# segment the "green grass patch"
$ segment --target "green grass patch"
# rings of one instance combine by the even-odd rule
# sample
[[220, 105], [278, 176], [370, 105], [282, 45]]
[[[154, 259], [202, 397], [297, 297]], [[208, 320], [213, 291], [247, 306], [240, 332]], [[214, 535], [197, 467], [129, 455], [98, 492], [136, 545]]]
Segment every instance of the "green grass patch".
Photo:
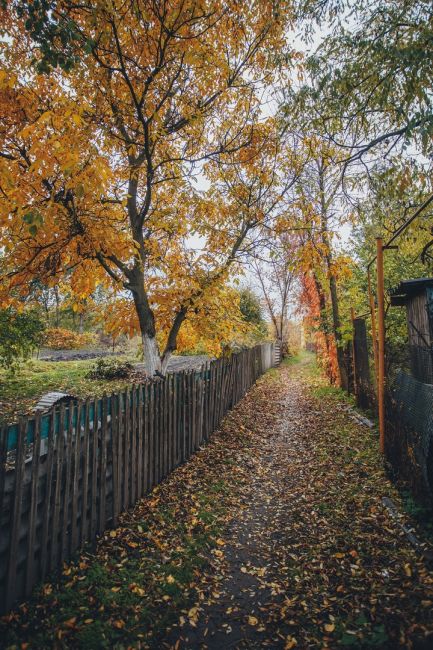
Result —
[[100, 380], [88, 379], [86, 375], [95, 362], [95, 359], [83, 360], [51, 362], [40, 360], [31, 360], [22, 364], [14, 374], [0, 369], [0, 401], [2, 405], [2, 416], [9, 419], [19, 414], [28, 412], [43, 394], [49, 391], [57, 390], [69, 393], [80, 398], [93, 397], [100, 397], [105, 392], [116, 392], [122, 390], [131, 384], [131, 380]]

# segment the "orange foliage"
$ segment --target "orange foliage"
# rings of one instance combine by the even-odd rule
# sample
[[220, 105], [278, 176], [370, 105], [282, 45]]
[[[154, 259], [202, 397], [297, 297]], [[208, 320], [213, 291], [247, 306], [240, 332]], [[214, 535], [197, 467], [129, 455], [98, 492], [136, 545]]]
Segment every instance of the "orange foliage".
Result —
[[56, 350], [75, 349], [89, 345], [95, 342], [95, 335], [89, 332], [79, 334], [70, 330], [62, 328], [50, 328], [44, 331], [44, 338], [43, 342], [46, 347]]
[[304, 323], [313, 335], [317, 353], [318, 361], [326, 373], [332, 384], [339, 384], [339, 374], [335, 339], [332, 333], [324, 331], [321, 315], [320, 298], [316, 283], [311, 272], [305, 272], [301, 277], [301, 302], [306, 312]]

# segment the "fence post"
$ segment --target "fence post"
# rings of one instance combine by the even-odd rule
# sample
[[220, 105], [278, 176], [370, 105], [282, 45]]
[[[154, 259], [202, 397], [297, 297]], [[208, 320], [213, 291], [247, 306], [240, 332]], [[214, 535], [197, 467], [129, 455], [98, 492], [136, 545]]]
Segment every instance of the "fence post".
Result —
[[368, 408], [370, 404], [371, 390], [368, 352], [366, 327], [364, 318], [356, 317], [353, 322], [354, 328], [354, 351], [355, 367], [354, 371], [357, 391], [356, 396], [358, 406], [362, 408]]
[[356, 359], [355, 352], [355, 311], [353, 307], [351, 307], [351, 312], [352, 334], [352, 354], [353, 376], [353, 382], [354, 394], [356, 398], [358, 392], [357, 379]]
[[376, 390], [378, 386], [378, 350], [377, 346], [378, 342], [377, 339], [376, 318], [376, 314], [374, 298], [372, 291], [371, 284], [371, 277], [370, 268], [367, 269], [368, 291], [371, 319], [372, 341], [373, 349], [374, 363]]
[[380, 445], [380, 451], [383, 455], [385, 451], [385, 420], [384, 397], [385, 367], [385, 321], [384, 298], [384, 280], [383, 257], [383, 243], [381, 238], [377, 238], [377, 289], [378, 311], [378, 409], [379, 423]]

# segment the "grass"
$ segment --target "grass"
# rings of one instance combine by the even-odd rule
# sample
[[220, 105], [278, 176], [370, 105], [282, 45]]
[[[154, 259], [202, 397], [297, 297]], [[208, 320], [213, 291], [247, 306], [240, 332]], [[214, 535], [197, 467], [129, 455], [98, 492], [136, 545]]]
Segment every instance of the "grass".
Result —
[[0, 417], [10, 419], [30, 411], [42, 394], [52, 390], [57, 390], [71, 393], [82, 399], [89, 396], [98, 397], [105, 392], [114, 392], [120, 390], [131, 384], [131, 380], [115, 380], [111, 381], [87, 379], [86, 375], [94, 363], [95, 359], [85, 360], [50, 362], [41, 360], [30, 360], [22, 364], [14, 374], [0, 369]]

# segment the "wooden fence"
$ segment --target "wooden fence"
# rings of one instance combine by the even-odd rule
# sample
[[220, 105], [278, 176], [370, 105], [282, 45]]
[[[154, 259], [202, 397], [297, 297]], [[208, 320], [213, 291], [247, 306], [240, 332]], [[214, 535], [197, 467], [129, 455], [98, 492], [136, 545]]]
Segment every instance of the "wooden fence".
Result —
[[274, 344], [264, 344], [229, 357], [213, 361], [198, 371], [185, 371], [169, 375], [164, 379], [136, 385], [121, 393], [106, 396], [98, 400], [74, 401], [51, 410], [48, 414], [37, 414], [16, 424], [3, 427], [0, 436], [0, 613], [5, 612], [18, 600], [29, 596], [33, 586], [54, 570], [58, 569], [86, 542], [93, 542], [105, 529], [116, 525], [120, 513], [131, 506], [192, 454], [218, 426], [222, 418], [243, 396], [260, 375], [274, 365]]

